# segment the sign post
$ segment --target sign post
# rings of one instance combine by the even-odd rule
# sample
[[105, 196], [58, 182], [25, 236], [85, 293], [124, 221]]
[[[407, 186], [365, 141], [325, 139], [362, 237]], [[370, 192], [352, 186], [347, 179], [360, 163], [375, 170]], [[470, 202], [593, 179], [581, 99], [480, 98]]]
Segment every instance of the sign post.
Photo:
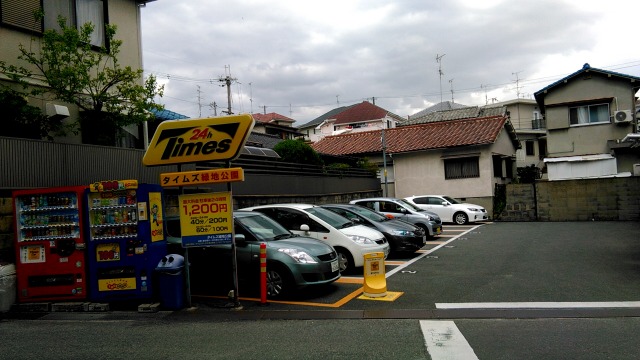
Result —
[[[147, 166], [178, 164], [178, 172], [161, 174], [161, 186], [166, 187], [180, 187], [180, 217], [182, 245], [185, 250], [185, 262], [187, 281], [187, 294], [188, 306], [191, 306], [188, 251], [190, 247], [210, 246], [220, 244], [231, 244], [233, 256], [234, 296], [234, 308], [241, 309], [238, 299], [237, 265], [232, 206], [232, 182], [245, 180], [242, 168], [230, 168], [230, 161], [238, 157], [254, 125], [254, 120], [250, 114], [199, 119], [166, 121], [159, 124], [141, 162]], [[226, 182], [228, 191], [223, 193], [212, 193], [184, 195], [183, 186]], [[227, 169], [181, 172], [179, 164], [226, 160]]]

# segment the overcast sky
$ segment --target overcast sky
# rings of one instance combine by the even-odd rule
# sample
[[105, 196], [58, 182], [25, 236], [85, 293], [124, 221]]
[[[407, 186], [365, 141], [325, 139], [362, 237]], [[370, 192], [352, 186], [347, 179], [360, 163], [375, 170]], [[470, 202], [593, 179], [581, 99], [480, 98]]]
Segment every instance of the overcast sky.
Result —
[[532, 98], [535, 92], [589, 64], [594, 67], [640, 77], [640, 38], [637, 26], [640, 16], [640, 0], [393, 0], [326, 0], [318, 1], [296, 0], [159, 0], [147, 4], [142, 10], [142, 34], [145, 74], [154, 74], [165, 87], [164, 97], [159, 100], [167, 109], [192, 118], [214, 116], [214, 101], [219, 115], [228, 108], [227, 87], [221, 87], [221, 79], [230, 78], [232, 113], [279, 113], [295, 120], [301, 125], [337, 107], [375, 100], [375, 104], [404, 118], [443, 100], [469, 105], [477, 105], [520, 98]]

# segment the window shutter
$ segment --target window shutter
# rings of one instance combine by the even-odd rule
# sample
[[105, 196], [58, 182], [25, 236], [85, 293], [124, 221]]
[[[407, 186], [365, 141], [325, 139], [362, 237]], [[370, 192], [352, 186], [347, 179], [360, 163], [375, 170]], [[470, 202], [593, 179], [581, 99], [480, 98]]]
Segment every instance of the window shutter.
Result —
[[1, 22], [4, 24], [22, 28], [28, 30], [40, 33], [42, 32], [42, 23], [40, 20], [36, 20], [34, 16], [35, 12], [40, 10], [40, 0], [1, 0], [1, 6], [0, 10], [1, 18]]

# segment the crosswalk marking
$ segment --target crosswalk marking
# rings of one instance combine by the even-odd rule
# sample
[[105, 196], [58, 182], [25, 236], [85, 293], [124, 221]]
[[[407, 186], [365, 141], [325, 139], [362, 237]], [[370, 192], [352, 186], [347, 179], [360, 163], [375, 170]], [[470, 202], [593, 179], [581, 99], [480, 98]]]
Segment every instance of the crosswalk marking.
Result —
[[466, 340], [453, 321], [421, 320], [420, 325], [428, 352], [432, 360], [477, 360], [478, 358], [471, 347]]

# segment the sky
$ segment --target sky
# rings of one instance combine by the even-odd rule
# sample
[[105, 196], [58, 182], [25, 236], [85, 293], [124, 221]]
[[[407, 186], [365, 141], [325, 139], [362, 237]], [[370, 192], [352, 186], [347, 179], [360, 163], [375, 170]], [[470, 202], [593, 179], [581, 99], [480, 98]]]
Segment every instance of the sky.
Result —
[[317, 1], [285, 0], [157, 0], [141, 8], [144, 75], [153, 74], [164, 87], [164, 96], [156, 100], [172, 111], [194, 118], [224, 115], [230, 107], [233, 114], [274, 112], [296, 120], [295, 126], [300, 126], [335, 108], [368, 101], [404, 118], [444, 100], [471, 106], [482, 105], [521, 98], [532, 99], [535, 92], [580, 69], [587, 62], [592, 67], [640, 77], [640, 35], [635, 25], [640, 17], [640, 0], [609, 0], [605, 2], [592, 0], [330, 0]]

